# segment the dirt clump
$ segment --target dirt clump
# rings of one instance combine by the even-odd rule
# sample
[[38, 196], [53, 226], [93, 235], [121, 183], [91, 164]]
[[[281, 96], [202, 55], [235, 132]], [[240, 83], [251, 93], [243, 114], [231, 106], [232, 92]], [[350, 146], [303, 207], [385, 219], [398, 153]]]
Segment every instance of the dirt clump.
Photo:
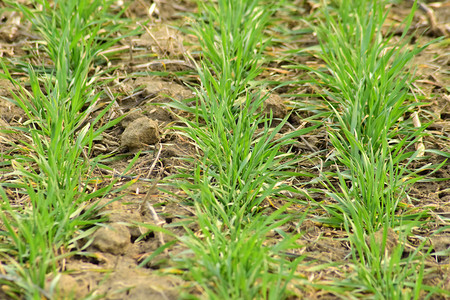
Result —
[[269, 97], [265, 100], [263, 113], [268, 115], [271, 111], [272, 112], [273, 118], [277, 118], [282, 119], [286, 116], [288, 111], [286, 106], [284, 103], [284, 101], [279, 95], [271, 93]]
[[170, 82], [162, 80], [157, 79], [152, 76], [148, 77], [140, 77], [135, 80], [134, 85], [136, 87], [141, 87], [143, 90], [143, 97], [148, 98], [154, 98], [159, 96], [164, 99], [164, 96], [168, 96], [177, 100], [180, 100], [192, 97], [193, 95], [191, 90], [184, 86], [174, 82]]
[[[384, 246], [384, 250], [387, 254], [391, 255], [397, 246], [398, 244], [399, 237], [392, 228], [388, 227], [386, 233], [384, 233], [385, 230], [382, 226], [377, 232], [373, 233], [373, 240], [370, 236], [366, 237], [366, 243], [370, 245], [372, 248], [376, 248], [383, 249], [383, 245]], [[386, 234], [386, 240], [384, 243], [384, 236]]]
[[147, 145], [152, 145], [156, 144], [160, 140], [158, 123], [157, 122], [146, 117], [141, 117], [131, 122], [126, 128], [122, 135], [121, 140], [121, 146], [127, 149], [132, 152], [138, 151], [143, 148]]
[[130, 233], [127, 226], [116, 223], [108, 224], [108, 227], [101, 227], [95, 232], [93, 236], [94, 240], [91, 246], [103, 252], [110, 253], [116, 255], [124, 254], [130, 243], [131, 237]]
[[85, 281], [69, 274], [61, 274], [56, 287], [55, 292], [54, 299], [82, 299], [86, 297], [89, 289], [88, 282]]

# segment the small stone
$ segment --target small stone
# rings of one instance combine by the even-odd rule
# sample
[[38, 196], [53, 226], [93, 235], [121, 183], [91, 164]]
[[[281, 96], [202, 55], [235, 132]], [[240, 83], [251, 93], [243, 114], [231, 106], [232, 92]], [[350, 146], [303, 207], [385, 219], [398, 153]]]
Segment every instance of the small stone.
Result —
[[131, 236], [127, 226], [115, 223], [113, 223], [106, 227], [102, 227], [97, 230], [93, 235], [94, 239], [92, 246], [103, 252], [110, 253], [114, 255], [119, 255], [124, 254], [126, 250], [130, 243]]
[[122, 135], [121, 140], [121, 146], [126, 148], [130, 151], [136, 151], [143, 148], [147, 145], [154, 145], [160, 140], [159, 133], [158, 123], [157, 122], [146, 117], [141, 117], [131, 122], [126, 128]]

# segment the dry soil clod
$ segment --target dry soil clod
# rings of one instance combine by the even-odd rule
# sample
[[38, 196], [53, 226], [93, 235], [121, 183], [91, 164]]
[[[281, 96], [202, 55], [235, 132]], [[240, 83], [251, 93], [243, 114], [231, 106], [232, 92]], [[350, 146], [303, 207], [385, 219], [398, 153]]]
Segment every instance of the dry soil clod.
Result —
[[134, 152], [139, 150], [143, 148], [147, 145], [153, 145], [159, 142], [160, 139], [158, 123], [157, 122], [146, 117], [142, 117], [135, 120], [128, 125], [122, 135], [121, 140], [121, 146], [128, 149], [129, 151]]
[[104, 227], [100, 228], [94, 233], [92, 246], [101, 251], [106, 253], [110, 253], [115, 255], [119, 255], [124, 254], [127, 248], [131, 242], [131, 236], [127, 226], [116, 223], [112, 223], [114, 224], [109, 224], [109, 227]]

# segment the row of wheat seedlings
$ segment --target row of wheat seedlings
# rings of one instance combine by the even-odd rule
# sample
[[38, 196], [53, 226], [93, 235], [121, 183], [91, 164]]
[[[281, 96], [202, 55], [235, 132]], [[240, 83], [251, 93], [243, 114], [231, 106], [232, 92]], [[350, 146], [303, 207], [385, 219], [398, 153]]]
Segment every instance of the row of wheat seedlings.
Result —
[[[194, 89], [197, 99], [195, 107], [179, 102], [172, 103], [172, 107], [193, 113], [194, 119], [183, 119], [184, 126], [176, 128], [194, 142], [198, 149], [198, 157], [192, 161], [195, 170], [188, 169], [177, 176], [177, 186], [183, 188], [195, 205], [201, 234], [189, 231], [187, 236], [182, 239], [194, 255], [182, 261], [189, 270], [189, 277], [211, 299], [283, 299], [286, 295], [286, 286], [293, 274], [300, 259], [289, 261], [281, 251], [293, 247], [298, 236], [285, 234], [279, 227], [294, 217], [285, 214], [285, 207], [270, 215], [260, 211], [260, 204], [266, 199], [290, 188], [284, 181], [297, 174], [291, 171], [299, 160], [291, 154], [282, 152], [280, 147], [291, 144], [292, 139], [308, 132], [312, 127], [276, 137], [286, 122], [287, 117], [275, 126], [270, 113], [263, 113], [263, 105], [268, 96], [261, 93], [262, 85], [255, 79], [261, 72], [262, 53], [266, 44], [263, 35], [264, 27], [277, 5], [262, 4], [257, 0], [220, 0], [199, 2], [199, 21], [193, 28], [193, 32], [198, 39], [201, 49], [201, 60], [197, 66], [200, 82]], [[285, 238], [281, 243], [274, 245], [266, 244], [266, 234], [275, 229]]]
[[[22, 12], [41, 36], [36, 53], [44, 53], [42, 65], [33, 66], [20, 61], [10, 62], [2, 60], [3, 72], [1, 76], [10, 80], [14, 85], [12, 102], [22, 108], [26, 117], [22, 127], [13, 128], [26, 136], [9, 155], [2, 156], [11, 160], [10, 169], [6, 177], [15, 178], [13, 182], [1, 183], [10, 188], [17, 188], [19, 199], [1, 189], [2, 198], [0, 215], [2, 222], [0, 250], [2, 265], [2, 274], [0, 281], [10, 289], [4, 289], [11, 297], [24, 297], [28, 299], [55, 298], [57, 292], [56, 288], [63, 259], [80, 252], [88, 243], [78, 243], [90, 235], [101, 220], [96, 215], [96, 204], [89, 205], [92, 199], [97, 200], [112, 192], [113, 184], [94, 189], [95, 181], [91, 173], [101, 157], [91, 158], [93, 141], [101, 136], [103, 131], [117, 123], [119, 119], [106, 123], [99, 122], [113, 103], [102, 108], [99, 102], [101, 95], [98, 91], [97, 74], [93, 71], [94, 61], [99, 59], [99, 53], [118, 41], [111, 36], [121, 28], [117, 20], [120, 15], [108, 15], [111, 1], [95, 0], [58, 1], [36, 0], [29, 7], [11, 2], [11, 8]], [[26, 87], [16, 81], [8, 69], [20, 67], [28, 76]]]
[[423, 178], [417, 174], [423, 169], [409, 170], [411, 163], [423, 156], [424, 150], [420, 142], [427, 124], [416, 128], [411, 119], [404, 117], [409, 113], [413, 113], [420, 105], [411, 94], [410, 84], [414, 79], [414, 71], [409, 65], [414, 56], [428, 46], [411, 45], [406, 35], [415, 11], [416, 3], [404, 23], [405, 31], [399, 38], [383, 26], [387, 16], [386, 1], [362, 0], [340, 0], [323, 7], [322, 11], [324, 18], [316, 28], [320, 44], [319, 56], [326, 64], [325, 70], [312, 70], [318, 77], [317, 83], [324, 87], [329, 108], [333, 113], [327, 130], [334, 148], [338, 172], [326, 174], [325, 178], [338, 178], [337, 187], [329, 180], [323, 181], [328, 190], [327, 195], [335, 200], [335, 205], [322, 205], [330, 216], [329, 222], [344, 225], [349, 235], [355, 274], [347, 280], [336, 285], [336, 291], [349, 290], [356, 294], [370, 294], [377, 299], [418, 299], [439, 289], [423, 285], [425, 254], [421, 245], [404, 258], [406, 239], [413, 227], [420, 226], [421, 215], [407, 212], [407, 187]]

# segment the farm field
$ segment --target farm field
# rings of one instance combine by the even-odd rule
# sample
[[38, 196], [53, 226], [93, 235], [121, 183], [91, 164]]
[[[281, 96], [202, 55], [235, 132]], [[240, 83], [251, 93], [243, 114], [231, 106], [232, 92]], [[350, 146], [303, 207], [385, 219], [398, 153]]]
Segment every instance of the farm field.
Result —
[[450, 80], [450, 1], [300, 0], [218, 0], [212, 1], [166, 0], [68, 0], [0, 1], [0, 299], [450, 299]]

